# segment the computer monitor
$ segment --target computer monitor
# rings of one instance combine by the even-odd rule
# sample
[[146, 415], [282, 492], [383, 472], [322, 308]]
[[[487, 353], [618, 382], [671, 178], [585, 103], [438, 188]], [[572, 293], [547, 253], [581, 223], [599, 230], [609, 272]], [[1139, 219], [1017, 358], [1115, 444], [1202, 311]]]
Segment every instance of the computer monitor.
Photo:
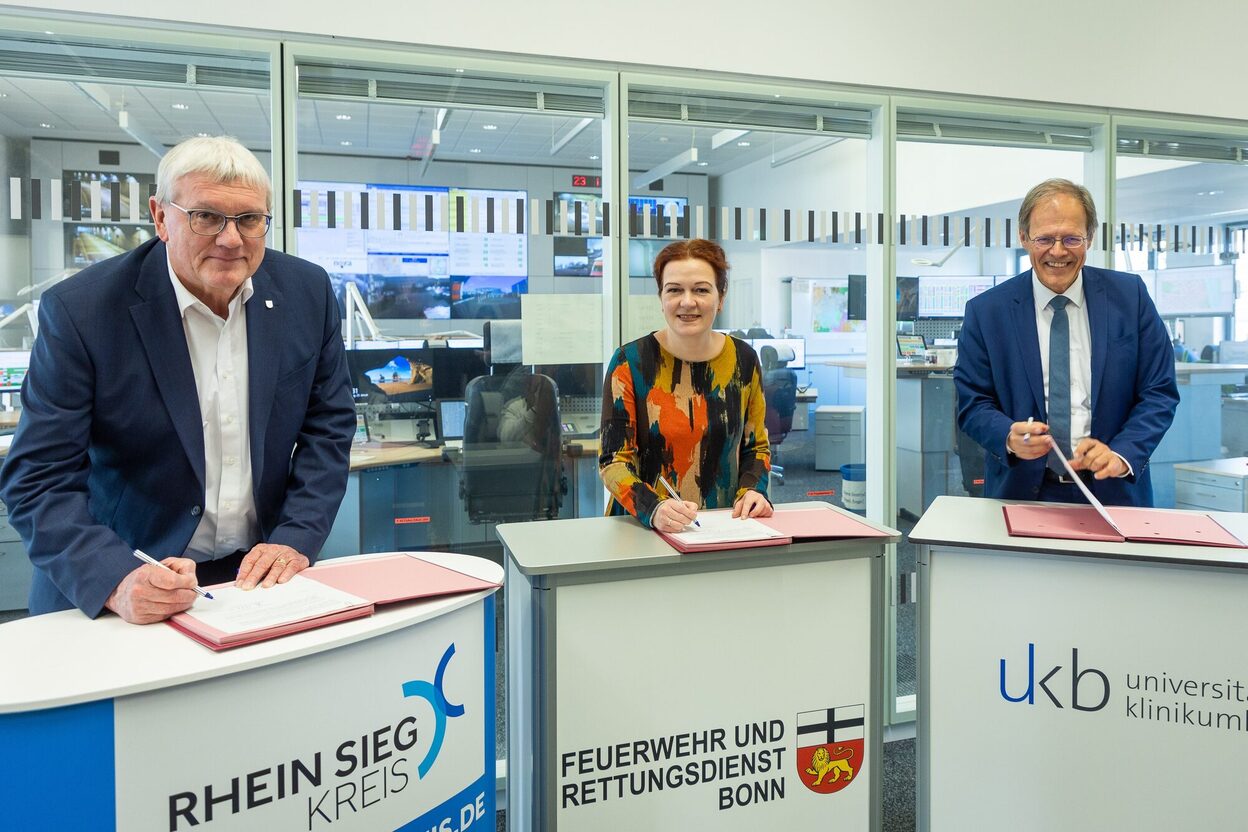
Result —
[[924, 358], [926, 347], [925, 339], [920, 335], [897, 335], [896, 337], [898, 352], [898, 356], [903, 359], [907, 359]]
[[448, 440], [462, 440], [464, 436], [466, 417], [466, 400], [461, 398], [455, 399], [440, 399], [437, 403], [438, 437], [444, 442]]
[[31, 352], [18, 350], [2, 350], [0, 354], [0, 392], [16, 392], [20, 390], [30, 364]]
[[430, 349], [355, 349], [346, 351], [348, 369], [357, 403], [388, 404], [429, 401], [434, 397], [435, 373]]

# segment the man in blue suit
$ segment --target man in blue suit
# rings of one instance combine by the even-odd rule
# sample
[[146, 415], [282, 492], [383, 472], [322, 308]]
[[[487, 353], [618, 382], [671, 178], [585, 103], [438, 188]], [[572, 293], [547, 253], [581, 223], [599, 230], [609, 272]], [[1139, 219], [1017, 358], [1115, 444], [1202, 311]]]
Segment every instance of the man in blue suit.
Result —
[[1138, 276], [1083, 265], [1097, 226], [1096, 209], [1088, 190], [1067, 180], [1053, 179], [1034, 187], [1023, 200], [1018, 217], [1020, 242], [1029, 254], [1033, 268], [971, 300], [966, 307], [954, 377], [959, 399], [959, 427], [986, 449], [985, 495], [994, 498], [1084, 503], [1082, 495], [1049, 449], [1056, 444], [1097, 498], [1107, 504], [1149, 506], [1153, 503], [1148, 461], [1173, 419], [1178, 400], [1173, 353], [1165, 326]]
[[[233, 138], [215, 137], [185, 141], [162, 157], [150, 206], [158, 238], [81, 272], [42, 294], [40, 326], [22, 396], [24, 414], [0, 477], [0, 494], [35, 566], [29, 606], [32, 615], [76, 606], [92, 618], [107, 607], [133, 623], [157, 622], [191, 606], [196, 584], [236, 579], [244, 589], [287, 581], [315, 558], [329, 531], [345, 489], [355, 417], [340, 333], [340, 312], [327, 275], [320, 267], [264, 248], [273, 196], [267, 173], [257, 159]], [[168, 569], [142, 564], [132, 555], [135, 548], [164, 559]]]

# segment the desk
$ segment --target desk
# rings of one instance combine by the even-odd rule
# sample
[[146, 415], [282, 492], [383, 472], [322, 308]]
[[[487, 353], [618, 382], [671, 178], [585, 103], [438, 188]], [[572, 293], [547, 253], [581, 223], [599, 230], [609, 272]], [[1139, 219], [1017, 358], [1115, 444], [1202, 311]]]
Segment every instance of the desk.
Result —
[[1248, 512], [1248, 457], [1229, 458], [1176, 464], [1175, 468], [1176, 508], [1210, 511]]
[[[925, 832], [1094, 830], [1243, 829], [1248, 803], [1241, 776], [1248, 761], [1248, 704], [1248, 676], [1248, 631], [1242, 614], [1248, 590], [1248, 563], [1243, 550], [1127, 543], [1090, 543], [1008, 537], [999, 500], [939, 497], [909, 536], [919, 547], [920, 596], [919, 829]], [[1215, 513], [1214, 517], [1242, 539], [1248, 539], [1248, 515]]]
[[[93, 621], [73, 610], [0, 624], [0, 757], [8, 761], [0, 786], [6, 829], [186, 830], [215, 818], [214, 828], [247, 830], [436, 828], [449, 818], [448, 828], [464, 828], [461, 817], [494, 826], [495, 748], [494, 597], [493, 591], [383, 607], [373, 616], [215, 654], [164, 624], [135, 627], [110, 614]], [[501, 580], [501, 566], [476, 558], [427, 552], [424, 556], [491, 581]], [[441, 690], [450, 706], [443, 721], [419, 687]], [[404, 685], [416, 681], [418, 690], [405, 695]], [[435, 725], [445, 725], [439, 745]]]
[[[629, 516], [499, 525], [508, 569], [507, 630], [509, 752], [508, 826], [517, 832], [646, 829], [879, 829], [885, 573], [885, 539], [808, 542], [785, 546], [682, 555]], [[798, 740], [797, 724], [826, 724], [833, 708], [835, 721], [863, 719], [864, 754], [854, 765], [854, 776], [834, 794], [817, 794], [801, 782], [799, 771], [811, 765], [807, 732]]]

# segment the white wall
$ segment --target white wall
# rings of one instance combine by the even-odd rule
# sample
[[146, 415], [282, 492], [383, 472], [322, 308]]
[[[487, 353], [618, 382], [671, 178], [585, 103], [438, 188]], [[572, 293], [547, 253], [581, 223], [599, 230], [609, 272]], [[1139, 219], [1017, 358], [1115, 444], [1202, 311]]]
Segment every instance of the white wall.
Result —
[[271, 0], [265, 3], [226, 0], [206, 5], [170, 3], [166, 0], [17, 0], [12, 6], [253, 29], [660, 66], [690, 68], [861, 85], [1248, 119], [1248, 96], [1240, 95], [1241, 51], [1220, 38], [1248, 28], [1248, 3], [1199, 0], [1179, 6], [1168, 0], [1121, 2], [1058, 0], [1044, 4], [950, 0], [943, 2], [868, 3], [861, 0], [794, 0], [777, 6], [732, 0], [617, 4], [543, 0], [519, 4], [497, 0], [462, 3], [374, 0], [356, 14], [335, 0]]

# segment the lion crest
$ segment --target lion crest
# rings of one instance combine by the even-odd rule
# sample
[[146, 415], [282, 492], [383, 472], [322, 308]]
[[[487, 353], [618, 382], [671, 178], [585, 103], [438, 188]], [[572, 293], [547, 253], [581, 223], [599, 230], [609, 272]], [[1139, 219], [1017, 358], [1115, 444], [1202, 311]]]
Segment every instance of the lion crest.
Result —
[[826, 746], [820, 746], [814, 749], [809, 767], [805, 769], [805, 773], [816, 777], [813, 785], [818, 786], [823, 784], [826, 777], [829, 782], [837, 782], [843, 777], [848, 782], [854, 776], [854, 770], [848, 761], [852, 758], [854, 753], [853, 749], [838, 745], [834, 750], [838, 756], [834, 758]]

